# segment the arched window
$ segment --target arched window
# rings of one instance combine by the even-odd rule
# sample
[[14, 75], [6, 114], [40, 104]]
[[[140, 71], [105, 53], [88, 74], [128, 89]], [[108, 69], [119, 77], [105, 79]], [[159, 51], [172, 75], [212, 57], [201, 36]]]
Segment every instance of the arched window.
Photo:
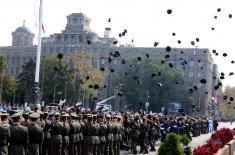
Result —
[[57, 36], [57, 42], [60, 43], [62, 39], [62, 37], [61, 36]]
[[71, 38], [72, 43], [76, 42], [76, 38], [77, 37], [73, 36]]

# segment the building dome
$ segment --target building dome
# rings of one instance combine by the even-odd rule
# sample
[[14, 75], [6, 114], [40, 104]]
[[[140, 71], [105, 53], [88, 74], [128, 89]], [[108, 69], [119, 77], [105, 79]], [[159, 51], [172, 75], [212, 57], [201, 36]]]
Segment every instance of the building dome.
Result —
[[16, 29], [13, 33], [12, 31], [12, 46], [33, 46], [33, 43], [34, 35], [25, 25], [25, 21], [24, 21], [22, 26], [21, 26], [17, 28]]
[[28, 29], [30, 28], [28, 28], [23, 25], [23, 26], [18, 27], [15, 31], [17, 33], [33, 33]]

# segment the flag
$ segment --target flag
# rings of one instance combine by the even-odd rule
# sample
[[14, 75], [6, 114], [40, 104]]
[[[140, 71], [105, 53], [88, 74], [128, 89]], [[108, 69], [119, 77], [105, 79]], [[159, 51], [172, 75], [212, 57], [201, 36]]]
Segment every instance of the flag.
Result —
[[[35, 0], [35, 6], [34, 10], [35, 20], [35, 25], [37, 29], [39, 26], [39, 15], [40, 5], [42, 0]], [[42, 30], [44, 34], [45, 32], [45, 28], [43, 22], [42, 23]]]

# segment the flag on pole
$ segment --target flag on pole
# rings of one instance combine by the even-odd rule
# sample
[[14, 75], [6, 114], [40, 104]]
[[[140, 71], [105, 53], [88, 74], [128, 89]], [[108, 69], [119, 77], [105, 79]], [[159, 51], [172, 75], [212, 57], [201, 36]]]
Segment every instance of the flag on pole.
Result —
[[[35, 6], [34, 10], [35, 20], [35, 25], [38, 30], [39, 24], [39, 13], [41, 0], [35, 0]], [[42, 24], [42, 30], [44, 34], [46, 32], [44, 26], [43, 21]]]

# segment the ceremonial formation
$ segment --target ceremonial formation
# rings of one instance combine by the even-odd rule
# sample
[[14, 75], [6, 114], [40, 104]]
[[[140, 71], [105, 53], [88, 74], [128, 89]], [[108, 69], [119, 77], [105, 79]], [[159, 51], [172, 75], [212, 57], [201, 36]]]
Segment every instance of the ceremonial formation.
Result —
[[[5, 155], [88, 155], [120, 155], [120, 150], [124, 150], [134, 154], [141, 153], [148, 154], [149, 151], [155, 151], [156, 141], [164, 141], [168, 133], [174, 132], [180, 135], [186, 134], [189, 138], [210, 132], [216, 129], [218, 125], [217, 121], [203, 116], [197, 117], [188, 116], [183, 113], [175, 114], [149, 113], [141, 112], [135, 113], [131, 111], [123, 111], [119, 113], [110, 112], [106, 112], [101, 109], [97, 111], [91, 112], [85, 111], [80, 107], [73, 106], [59, 110], [53, 107], [43, 107], [39, 110], [38, 106], [31, 109], [30, 108], [18, 109], [5, 111], [1, 110], [0, 137], [0, 154]], [[137, 152], [137, 146], [140, 146], [140, 152]]]

